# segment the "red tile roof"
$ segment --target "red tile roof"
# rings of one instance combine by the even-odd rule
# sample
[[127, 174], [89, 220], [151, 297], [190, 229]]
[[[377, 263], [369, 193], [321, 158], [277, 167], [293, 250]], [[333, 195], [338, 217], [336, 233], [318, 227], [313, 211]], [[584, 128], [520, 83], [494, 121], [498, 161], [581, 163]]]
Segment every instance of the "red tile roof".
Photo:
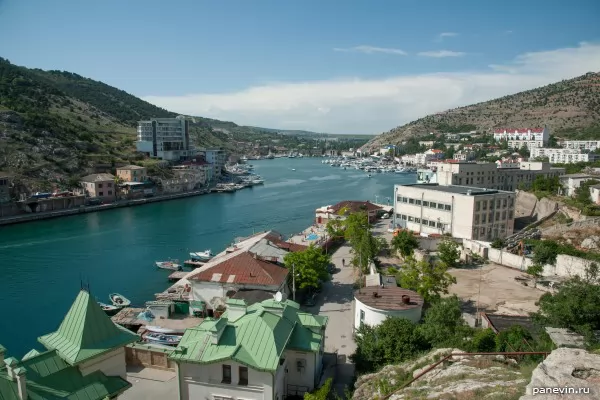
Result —
[[436, 153], [442, 153], [442, 150], [434, 149], [432, 149], [431, 152]]
[[283, 240], [281, 236], [275, 233], [270, 233], [264, 238], [269, 240], [272, 244], [281, 249], [290, 251], [291, 252], [299, 252], [304, 250], [308, 248], [308, 246], [287, 242]]
[[192, 281], [217, 282], [235, 284], [247, 284], [269, 286], [279, 286], [287, 279], [288, 269], [271, 262], [264, 261], [254, 257], [254, 255], [248, 252], [241, 252], [241, 253], [226, 260], [214, 266], [191, 276], [188, 279]]
[[372, 211], [381, 210], [381, 207], [367, 201], [342, 201], [332, 206], [331, 209], [336, 213], [343, 208], [346, 208], [350, 210], [350, 212], [354, 212], [367, 211]]

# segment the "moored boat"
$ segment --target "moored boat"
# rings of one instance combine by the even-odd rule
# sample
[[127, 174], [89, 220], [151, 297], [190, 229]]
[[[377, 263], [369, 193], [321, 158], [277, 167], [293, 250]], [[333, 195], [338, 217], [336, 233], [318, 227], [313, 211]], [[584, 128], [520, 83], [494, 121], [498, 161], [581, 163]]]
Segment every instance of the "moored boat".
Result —
[[109, 315], [113, 315], [117, 313], [115, 312], [118, 312], [120, 308], [116, 306], [103, 303], [98, 301], [98, 303], [104, 312]]
[[108, 295], [113, 305], [117, 307], [126, 307], [130, 305], [131, 301], [124, 296], [120, 294], [116, 293], [112, 293]]
[[159, 333], [149, 332], [143, 335], [143, 339], [148, 342], [153, 343], [160, 344], [164, 345], [177, 346], [181, 340], [182, 336], [178, 335], [170, 335]]
[[176, 329], [166, 328], [158, 326], [152, 326], [148, 325], [144, 327], [147, 331], [155, 333], [170, 334], [181, 334], [181, 335], [185, 333], [185, 329]]
[[190, 252], [190, 256], [192, 260], [199, 261], [207, 261], [213, 258], [215, 256], [214, 255], [210, 249], [209, 249], [202, 252]]
[[176, 262], [170, 261], [157, 261], [155, 263], [158, 268], [176, 271], [182, 270], [182, 266]]

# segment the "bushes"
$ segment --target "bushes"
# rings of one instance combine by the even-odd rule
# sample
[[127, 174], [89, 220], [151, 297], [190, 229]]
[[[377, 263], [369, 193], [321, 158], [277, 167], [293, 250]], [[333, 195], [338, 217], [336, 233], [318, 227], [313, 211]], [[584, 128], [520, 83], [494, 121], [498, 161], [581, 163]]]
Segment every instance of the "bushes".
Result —
[[496, 333], [490, 328], [488, 328], [483, 330], [479, 330], [474, 334], [472, 342], [472, 350], [476, 352], [492, 352], [496, 350]]
[[304, 393], [304, 400], [328, 400], [333, 398], [332, 393], [332, 378], [328, 378], [325, 383], [322, 387], [316, 390], [311, 393]]

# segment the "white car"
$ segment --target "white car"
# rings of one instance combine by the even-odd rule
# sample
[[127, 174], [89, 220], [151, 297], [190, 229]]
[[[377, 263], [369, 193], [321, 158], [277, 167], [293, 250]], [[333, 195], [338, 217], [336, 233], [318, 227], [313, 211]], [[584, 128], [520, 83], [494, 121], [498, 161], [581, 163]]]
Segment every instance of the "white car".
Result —
[[382, 215], [382, 219], [386, 219], [390, 218], [390, 215], [387, 213], [386, 213]]

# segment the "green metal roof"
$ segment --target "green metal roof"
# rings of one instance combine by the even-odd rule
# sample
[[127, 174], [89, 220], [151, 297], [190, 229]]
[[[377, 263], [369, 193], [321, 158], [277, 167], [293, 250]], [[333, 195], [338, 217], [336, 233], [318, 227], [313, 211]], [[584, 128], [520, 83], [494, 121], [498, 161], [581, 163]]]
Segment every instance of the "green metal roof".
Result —
[[38, 338], [39, 342], [49, 349], [54, 350], [69, 364], [74, 365], [106, 352], [133, 342], [139, 339], [137, 335], [121, 328], [114, 324], [87, 291], [81, 290], [57, 331]]
[[233, 305], [246, 306], [246, 302], [244, 300], [240, 299], [230, 299], [232, 298], [228, 299], [226, 303], [229, 305]]
[[40, 354], [40, 352], [34, 349], [32, 349], [23, 356], [22, 361], [23, 361], [38, 355]]
[[[60, 357], [56, 351], [49, 351], [37, 355], [21, 362], [19, 368], [27, 370], [27, 391], [29, 400], [101, 400], [119, 394], [131, 386], [128, 382], [119, 377], [108, 377], [99, 371], [83, 376], [77, 367], [70, 366]], [[19, 400], [17, 384], [9, 379], [4, 368], [0, 372], [0, 400]]]
[[[227, 320], [227, 312], [218, 320], [208, 319], [196, 327], [187, 329], [178, 347], [171, 353], [170, 358], [176, 361], [205, 364], [214, 363], [226, 360], [233, 360], [258, 370], [267, 371], [275, 371], [283, 352], [286, 348], [318, 352], [324, 339], [322, 335], [311, 330], [311, 324], [321, 321], [320, 327], [324, 327], [327, 322], [327, 318], [312, 319], [299, 310], [298, 304], [290, 301], [284, 302], [275, 302], [271, 300], [266, 300], [248, 307], [246, 314], [233, 322]], [[213, 335], [217, 335], [221, 328], [223, 329], [217, 344], [213, 344]], [[304, 325], [303, 321], [309, 322], [308, 326]]]

